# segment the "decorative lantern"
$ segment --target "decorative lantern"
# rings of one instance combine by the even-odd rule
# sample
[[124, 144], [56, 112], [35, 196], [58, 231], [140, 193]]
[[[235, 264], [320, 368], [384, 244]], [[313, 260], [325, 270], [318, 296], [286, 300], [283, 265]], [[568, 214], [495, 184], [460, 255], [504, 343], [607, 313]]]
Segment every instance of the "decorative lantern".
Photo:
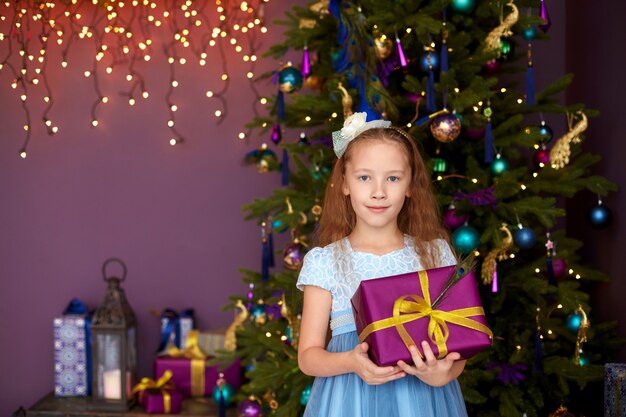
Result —
[[[100, 410], [127, 410], [133, 400], [132, 389], [136, 381], [136, 365], [137, 359], [136, 336], [136, 319], [123, 290], [120, 286], [120, 282], [124, 281], [126, 276], [126, 266], [120, 259], [112, 258], [104, 262], [102, 269], [104, 279], [108, 285], [103, 301], [94, 313], [91, 326], [92, 344], [92, 408]], [[106, 270], [107, 264], [117, 262], [122, 266], [123, 272], [122, 278], [112, 277], [107, 277]]]

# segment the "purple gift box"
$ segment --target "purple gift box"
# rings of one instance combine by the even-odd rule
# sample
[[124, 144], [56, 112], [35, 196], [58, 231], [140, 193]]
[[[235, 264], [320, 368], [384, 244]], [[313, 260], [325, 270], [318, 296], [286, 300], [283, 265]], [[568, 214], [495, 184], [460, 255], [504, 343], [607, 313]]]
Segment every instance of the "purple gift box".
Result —
[[176, 388], [163, 388], [159, 389], [147, 389], [139, 392], [139, 402], [146, 412], [150, 414], [176, 414], [180, 413], [182, 407], [183, 395]]
[[160, 378], [168, 369], [173, 373], [172, 380], [179, 391], [186, 397], [190, 397], [211, 395], [221, 372], [226, 382], [235, 389], [241, 388], [241, 366], [239, 360], [236, 360], [226, 368], [221, 370], [219, 365], [208, 365], [207, 360], [197, 359], [191, 359], [167, 356], [158, 356], [155, 361], [155, 378]]
[[[381, 366], [395, 365], [399, 359], [413, 364], [407, 345], [414, 344], [422, 354], [421, 342], [427, 339], [436, 357], [446, 352], [459, 352], [464, 359], [468, 359], [480, 351], [492, 345], [492, 336], [486, 322], [473, 272], [469, 273], [449, 289], [435, 310], [430, 310], [431, 306], [455, 270], [455, 266], [445, 267], [375, 279], [362, 281], [351, 300], [357, 331], [361, 340], [369, 344], [369, 355], [373, 362]], [[431, 333], [429, 337], [429, 324], [432, 320]], [[434, 344], [433, 339], [439, 342]]]

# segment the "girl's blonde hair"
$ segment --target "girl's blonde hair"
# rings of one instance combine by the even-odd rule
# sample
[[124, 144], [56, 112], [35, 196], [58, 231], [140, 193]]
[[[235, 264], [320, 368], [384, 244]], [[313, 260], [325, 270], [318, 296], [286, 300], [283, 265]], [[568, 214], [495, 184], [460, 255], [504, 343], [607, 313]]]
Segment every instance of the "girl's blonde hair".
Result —
[[440, 254], [437, 245], [430, 245], [426, 243], [439, 238], [449, 241], [448, 234], [441, 221], [439, 210], [431, 185], [431, 181], [422, 158], [413, 139], [406, 132], [394, 127], [369, 129], [350, 142], [344, 155], [336, 161], [327, 186], [324, 199], [322, 213], [316, 235], [317, 245], [324, 246], [344, 238], [352, 232], [356, 223], [356, 216], [351, 204], [349, 196], [345, 196], [342, 191], [346, 164], [350, 161], [353, 149], [357, 146], [364, 145], [371, 141], [387, 141], [400, 144], [408, 160], [411, 172], [410, 197], [406, 198], [403, 206], [398, 216], [398, 226], [401, 232], [414, 238], [416, 252], [419, 254], [423, 266], [428, 269], [436, 266], [436, 261]]

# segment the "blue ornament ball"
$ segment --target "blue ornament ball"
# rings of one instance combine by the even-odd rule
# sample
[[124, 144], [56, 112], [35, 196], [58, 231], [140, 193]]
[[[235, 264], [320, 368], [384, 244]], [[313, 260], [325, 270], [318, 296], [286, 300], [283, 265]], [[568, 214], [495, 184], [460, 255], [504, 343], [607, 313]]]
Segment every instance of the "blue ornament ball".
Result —
[[499, 176], [500, 175], [504, 173], [508, 168], [508, 162], [500, 157], [497, 157], [492, 163], [490, 168], [493, 175]]
[[529, 228], [523, 228], [519, 229], [515, 232], [514, 237], [514, 241], [517, 246], [522, 249], [531, 249], [535, 245], [536, 241], [536, 236], [533, 230]]
[[475, 0], [453, 0], [451, 4], [452, 10], [456, 12], [463, 13], [470, 13], [473, 9], [475, 5]]
[[234, 398], [235, 392], [234, 388], [230, 384], [225, 384], [220, 387], [219, 385], [214, 388], [212, 396], [216, 404], [219, 406], [220, 401], [220, 397], [223, 397], [224, 403], [228, 406], [232, 402]]
[[578, 313], [571, 313], [566, 319], [566, 326], [568, 329], [574, 333], [578, 333], [579, 328], [582, 320], [582, 316]]
[[612, 220], [612, 213], [609, 208], [601, 203], [593, 207], [588, 211], [587, 216], [589, 222], [592, 227], [599, 230], [603, 229], [609, 226]]
[[551, 141], [554, 135], [553, 132], [552, 128], [543, 122], [539, 125], [539, 132], [542, 136], [541, 140], [545, 143], [547, 143]]
[[473, 250], [477, 248], [480, 240], [480, 235], [476, 229], [468, 225], [464, 225], [455, 231], [452, 236], [452, 241], [454, 246], [460, 253], [464, 254], [468, 254]]
[[278, 77], [279, 88], [282, 92], [286, 93], [290, 93], [295, 91], [301, 88], [303, 83], [303, 77], [300, 71], [296, 68], [290, 65], [288, 65], [279, 72]]
[[301, 394], [300, 402], [302, 406], [306, 406], [308, 402], [311, 393], [312, 385], [313, 384], [310, 384], [304, 388]]
[[528, 25], [522, 32], [522, 37], [526, 40], [530, 41], [536, 38], [536, 29], [534, 26]]
[[437, 71], [438, 69], [439, 63], [439, 59], [437, 54], [435, 53], [428, 53], [423, 55], [420, 62], [421, 62], [421, 67], [424, 72], [428, 72], [430, 68], [429, 65], [429, 61], [433, 71]]

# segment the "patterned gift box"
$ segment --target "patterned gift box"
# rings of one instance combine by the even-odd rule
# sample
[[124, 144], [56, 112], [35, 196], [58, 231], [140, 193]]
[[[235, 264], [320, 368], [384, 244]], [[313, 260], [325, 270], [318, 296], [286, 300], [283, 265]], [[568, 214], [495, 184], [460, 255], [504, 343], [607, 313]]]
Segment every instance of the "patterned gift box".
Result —
[[626, 364], [620, 363], [605, 363], [604, 394], [604, 417], [626, 417]]
[[89, 328], [90, 322], [90, 317], [84, 304], [78, 300], [72, 300], [63, 315], [54, 319], [54, 355], [55, 377], [55, 396], [89, 396], [91, 392], [91, 376]]
[[161, 323], [161, 339], [158, 351], [160, 352], [165, 351], [171, 346], [175, 346], [181, 349], [186, 347], [189, 332], [194, 329], [196, 325], [195, 320], [195, 313], [193, 309], [189, 309], [183, 310], [179, 313], [172, 309], [166, 308], [160, 313]]
[[415, 345], [422, 355], [421, 341], [428, 340], [436, 357], [443, 357], [449, 352], [459, 352], [463, 358], [468, 359], [480, 351], [492, 345], [492, 334], [487, 325], [473, 273], [471, 272], [457, 282], [449, 289], [435, 310], [431, 304], [442, 291], [449, 278], [454, 274], [455, 266], [440, 268], [362, 281], [351, 299], [359, 340], [368, 342], [370, 358], [380, 366], [395, 365], [399, 359], [409, 363], [413, 362], [408, 348], [411, 344]]

